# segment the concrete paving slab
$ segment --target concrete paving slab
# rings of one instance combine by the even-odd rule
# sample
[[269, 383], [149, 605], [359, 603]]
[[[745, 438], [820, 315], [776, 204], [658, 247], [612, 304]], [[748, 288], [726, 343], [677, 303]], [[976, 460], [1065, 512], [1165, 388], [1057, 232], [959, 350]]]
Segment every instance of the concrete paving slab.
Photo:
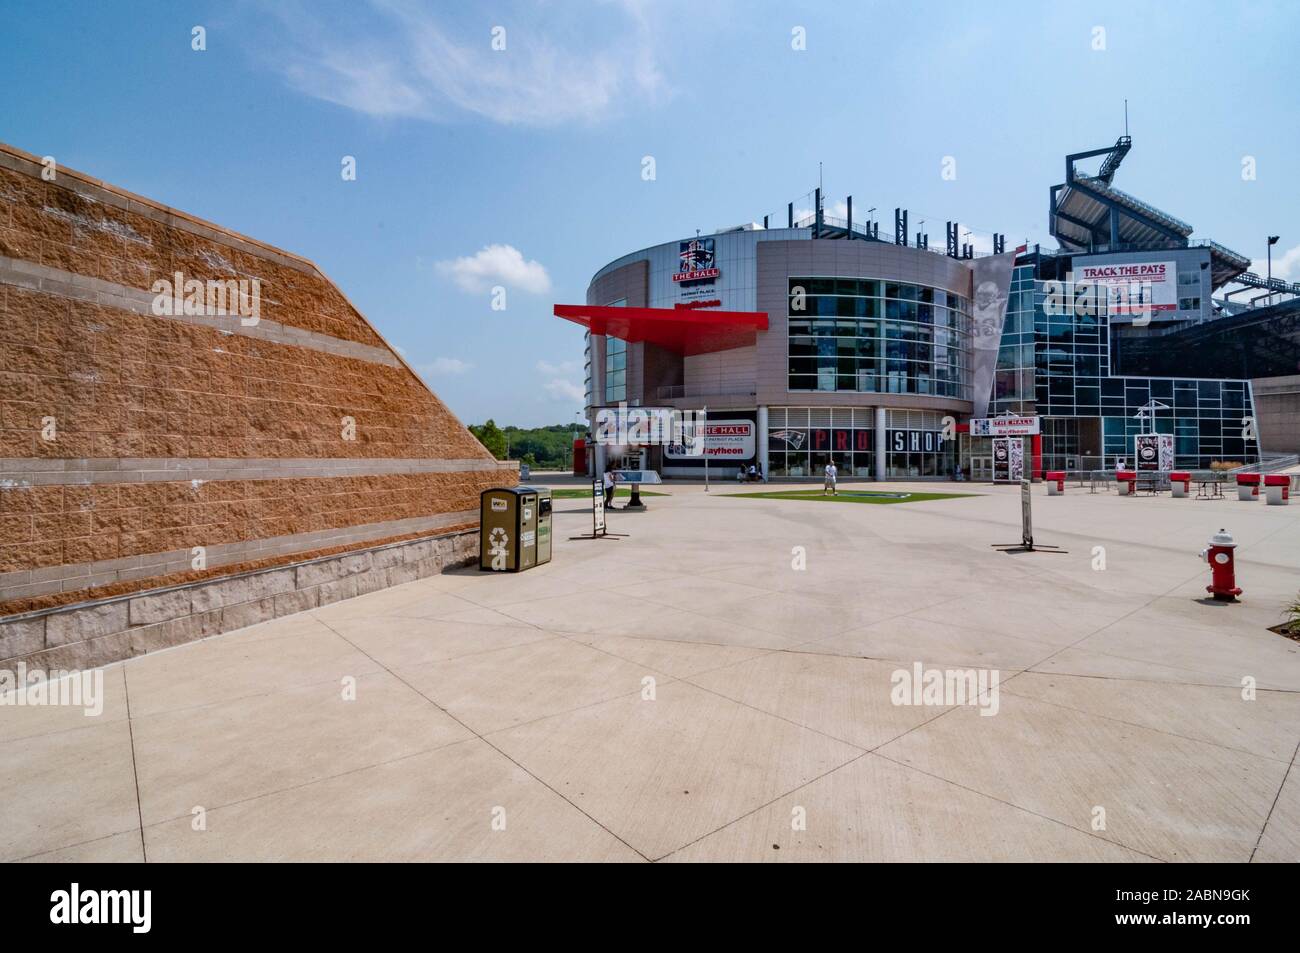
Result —
[[24, 858], [23, 862], [32, 863], [138, 863], [144, 860], [142, 835], [138, 829]]
[[1092, 835], [873, 755], [868, 754], [664, 858], [672, 862], [966, 862], [1148, 862], [1152, 859]]
[[1247, 861], [1286, 771], [1284, 763], [1091, 715], [1002, 692], [998, 714], [987, 718], [972, 708], [958, 708], [881, 748], [879, 754], [1084, 831], [1091, 831], [1096, 808], [1104, 809], [1106, 829], [1098, 835], [1156, 858], [1171, 861]]
[[396, 674], [480, 735], [628, 694], [641, 692], [643, 678], [668, 679], [664, 674], [561, 637], [412, 667], [395, 669]]
[[823, 639], [882, 619], [887, 614], [879, 610], [826, 602], [794, 593], [783, 592], [766, 594], [740, 600], [730, 600], [696, 610], [702, 615], [780, 636], [792, 644]]
[[725, 667], [754, 658], [771, 650], [740, 646], [707, 644], [623, 636], [576, 636], [576, 640], [620, 658], [676, 678], [680, 678]]
[[1059, 649], [1051, 644], [965, 626], [961, 624], [960, 607], [955, 606], [953, 614], [959, 617], [957, 622], [941, 622], [907, 616], [889, 619], [826, 639], [797, 646], [793, 651], [881, 659], [909, 665], [916, 661], [931, 664], [994, 668], [1011, 672], [1028, 668], [1050, 657]]
[[207, 830], [194, 831], [189, 817], [144, 828], [150, 861], [286, 861], [290, 862], [393, 861], [636, 861], [642, 858], [601, 827], [481, 740], [472, 740], [214, 810], [207, 815]]
[[1105, 678], [1120, 681], [1149, 682], [1171, 682], [1181, 684], [1223, 687], [1239, 687], [1239, 678], [1205, 671], [1171, 666], [1112, 654], [1089, 651], [1077, 648], [1066, 648], [1030, 669], [1035, 672]]
[[[76, 691], [84, 693], [88, 686], [94, 698], [90, 707], [68, 705], [28, 704], [43, 697], [30, 691], [22, 692], [21, 705], [18, 693], [9, 693], [0, 707], [0, 743], [63, 731], [74, 730], [112, 722], [123, 721], [128, 717], [122, 666], [114, 665], [90, 674], [92, 681], [86, 683], [84, 675], [73, 676], [82, 680]], [[72, 686], [48, 686], [45, 691], [68, 692], [69, 701], [79, 696], [70, 694]], [[96, 687], [102, 681], [102, 696]]]
[[1248, 701], [1239, 687], [1224, 688], [1155, 682], [1138, 685], [1110, 679], [1026, 673], [1003, 682], [1001, 690], [1082, 712], [1235, 749], [1289, 764], [1300, 741], [1300, 693], [1259, 691]]
[[[908, 613], [911, 617], [940, 622], [961, 620], [963, 625], [998, 632], [1029, 640], [1067, 646], [1142, 607], [1146, 601], [1143, 597], [1089, 590], [1039, 584], [1020, 588], [1012, 595], [1005, 591], [992, 591]], [[1033, 558], [1054, 558], [1045, 555]]]
[[184, 708], [193, 708], [243, 697], [276, 692], [292, 687], [328, 682], [338, 683], [343, 676], [357, 677], [378, 670], [381, 666], [354, 648], [345, 639], [323, 628], [294, 638], [246, 642], [219, 637], [126, 661], [125, 672], [133, 718]]
[[0, 840], [0, 861], [14, 860], [127, 831], [140, 831], [131, 750], [130, 727], [125, 719], [110, 723], [0, 743]]
[[492, 735], [491, 740], [525, 768], [650, 859], [663, 857], [859, 755], [861, 750], [688, 684], [676, 682], [659, 687], [654, 702], [627, 696]]
[[862, 750], [870, 750], [900, 736], [942, 713], [943, 708], [893, 704], [891, 700], [892, 676], [901, 666], [894, 662], [793, 652], [773, 653], [748, 661], [688, 678], [691, 683], [757, 709], [853, 745]]
[[1293, 764], [1270, 814], [1256, 850], [1252, 858], [1253, 862], [1295, 863], [1300, 854], [1300, 768]]
[[392, 674], [381, 671], [357, 677], [349, 699], [339, 682], [332, 681], [190, 709], [183, 709], [139, 717], [134, 722], [134, 743], [141, 812], [146, 825], [191, 814], [197, 806], [207, 810], [469, 739], [473, 734]]
[[1300, 644], [1261, 628], [1246, 632], [1192, 626], [1182, 622], [1148, 614], [1129, 618], [1104, 628], [1075, 644], [1074, 648], [1160, 664], [1170, 664], [1219, 675], [1238, 685], [1245, 676], [1253, 677], [1258, 687], [1291, 691], [1300, 690]]
[[[680, 850], [676, 859], [1211, 859], [1300, 861], [1294, 758], [1300, 690], [1300, 647], [1267, 631], [1300, 579], [1299, 509], [1081, 494], [1035, 499], [1036, 537], [1068, 547], [1068, 556], [1002, 555], [988, 545], [1019, 538], [1019, 496], [1016, 487], [962, 487], [972, 498], [887, 506], [732, 499], [677, 485], [644, 515], [613, 514], [629, 537], [606, 543], [570, 541], [586, 514], [557, 514], [554, 562], [519, 575], [460, 570], [128, 661], [106, 670], [107, 715], [88, 728], [66, 711], [0, 709], [0, 856], [138, 860], [137, 770], [149, 818], [182, 812], [145, 830], [149, 859], [656, 859]], [[932, 667], [1002, 671], [998, 715], [888, 702], [891, 671], [918, 661]], [[1244, 602], [1221, 608], [1201, 601], [1208, 573], [1194, 555], [1221, 525], [1235, 532]], [[193, 831], [188, 811], [198, 792], [217, 793], [206, 832]], [[350, 674], [364, 693], [349, 709], [331, 699]], [[1245, 673], [1257, 679], [1255, 708], [1237, 700]], [[790, 830], [792, 807], [808, 809], [808, 831]], [[491, 830], [492, 808], [506, 808], [507, 831]], [[1106, 831], [1092, 830], [1093, 806], [1107, 808]], [[1107, 569], [1095, 571], [1093, 545], [1106, 547]], [[652, 677], [655, 701], [642, 701], [644, 677]]]
[[367, 655], [388, 668], [401, 668], [560, 637], [553, 633], [528, 625], [500, 625], [467, 623], [428, 618], [399, 618], [377, 616], [329, 621], [330, 628]]

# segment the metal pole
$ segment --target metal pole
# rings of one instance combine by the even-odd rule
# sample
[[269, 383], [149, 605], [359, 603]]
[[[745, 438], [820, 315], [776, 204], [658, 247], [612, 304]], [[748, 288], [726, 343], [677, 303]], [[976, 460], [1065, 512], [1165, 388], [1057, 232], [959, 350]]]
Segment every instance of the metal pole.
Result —
[[705, 471], [705, 492], [709, 493], [709, 463], [707, 451], [707, 405], [703, 405], [703, 417], [704, 433], [701, 438], [701, 448], [704, 455]]

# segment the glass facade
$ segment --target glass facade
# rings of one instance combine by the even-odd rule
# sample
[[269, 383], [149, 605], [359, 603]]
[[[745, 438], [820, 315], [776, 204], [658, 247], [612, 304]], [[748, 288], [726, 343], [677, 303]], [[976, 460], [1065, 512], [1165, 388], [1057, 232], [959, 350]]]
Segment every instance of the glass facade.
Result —
[[[1076, 457], [1084, 468], [1114, 467], [1116, 458], [1134, 459], [1134, 436], [1142, 430], [1174, 434], [1177, 466], [1207, 470], [1213, 462], [1245, 462], [1257, 458], [1258, 446], [1254, 437], [1252, 401], [1248, 382], [1241, 380], [1111, 376], [1110, 332], [1107, 314], [1090, 314], [1087, 308], [1064, 307], [1065, 314], [1047, 314], [1047, 282], [1036, 280], [1034, 264], [1015, 268], [989, 414], [1037, 414], [1043, 417], [1043, 464], [1045, 469], [1066, 469]], [[1154, 425], [1138, 421], [1139, 411], [1153, 401], [1168, 408], [1154, 411]], [[1073, 288], [1065, 284], [1065, 300], [1073, 300]]]
[[[874, 408], [808, 408], [790, 407], [769, 409], [769, 471], [771, 476], [816, 477], [821, 475], [827, 462], [833, 459], [841, 477], [869, 478], [873, 476], [876, 442]], [[955, 443], [942, 441], [943, 415], [930, 411], [887, 409], [886, 414], [885, 448], [887, 476], [905, 478], [948, 476], [955, 465]]]
[[796, 277], [789, 279], [788, 316], [788, 387], [790, 391], [874, 392], [928, 395], [970, 399], [967, 377], [970, 352], [969, 300], [964, 297], [922, 285], [872, 279]]
[[611, 336], [606, 336], [604, 391], [605, 389], [605, 404], [613, 404], [626, 400], [626, 374], [627, 342]]

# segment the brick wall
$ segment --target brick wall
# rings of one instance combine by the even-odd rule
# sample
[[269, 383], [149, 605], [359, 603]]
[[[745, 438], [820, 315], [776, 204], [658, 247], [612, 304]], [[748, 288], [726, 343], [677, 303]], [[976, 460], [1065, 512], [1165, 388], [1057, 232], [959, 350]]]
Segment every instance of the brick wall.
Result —
[[[474, 527], [481, 488], [516, 483], [517, 471], [494, 460], [334, 285], [310, 261], [63, 168], [48, 182], [37, 157], [0, 145], [0, 616], [271, 566], [336, 552]], [[256, 317], [174, 307], [159, 298], [159, 280], [175, 284], [175, 274], [194, 281], [258, 280]]]

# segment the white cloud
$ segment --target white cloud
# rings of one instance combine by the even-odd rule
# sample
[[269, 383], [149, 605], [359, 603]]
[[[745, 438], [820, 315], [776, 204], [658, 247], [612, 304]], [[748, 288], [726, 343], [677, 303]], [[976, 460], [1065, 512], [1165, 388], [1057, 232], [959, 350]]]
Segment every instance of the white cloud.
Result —
[[581, 366], [576, 360], [553, 363], [540, 359], [536, 364], [536, 369], [545, 376], [562, 376], [576, 374]]
[[[1272, 277], [1294, 282], [1300, 281], [1300, 244], [1288, 250], [1279, 253], [1275, 248], [1272, 258]], [[1262, 277], [1268, 276], [1268, 258], [1264, 257], [1253, 261], [1249, 270]]]
[[463, 374], [474, 368], [473, 364], [457, 358], [447, 357], [438, 357], [433, 362], [418, 365], [419, 373], [434, 376], [450, 376]]
[[[619, 113], [631, 101], [653, 101], [666, 94], [652, 27], [641, 3], [631, 0], [595, 7], [587, 4], [559, 5], [540, 11], [518, 4], [500, 12], [496, 21], [474, 16], [453, 27], [453, 11], [429, 9], [408, 0], [370, 0], [361, 11], [346, 10], [347, 31], [325, 30], [318, 6], [279, 1], [264, 7], [279, 18], [283, 27], [267, 59], [299, 92], [376, 117], [407, 117], [441, 122], [469, 114], [505, 124], [552, 125], [574, 120], [588, 122]], [[506, 25], [506, 50], [493, 50], [488, 24]]]
[[544, 387], [548, 394], [556, 400], [560, 400], [581, 405], [585, 402], [585, 393], [582, 385], [560, 378], [555, 378], [545, 382]]
[[480, 293], [497, 284], [537, 294], [545, 294], [551, 289], [551, 282], [545, 267], [535, 260], [526, 260], [514, 246], [494, 244], [486, 246], [474, 255], [436, 263], [437, 272], [452, 278], [461, 289], [470, 293]]
[[543, 388], [554, 400], [583, 405], [586, 397], [584, 387], [573, 379], [579, 375], [582, 365], [575, 360], [552, 362], [543, 359], [536, 362], [536, 370], [544, 377], [548, 378], [543, 384]]

